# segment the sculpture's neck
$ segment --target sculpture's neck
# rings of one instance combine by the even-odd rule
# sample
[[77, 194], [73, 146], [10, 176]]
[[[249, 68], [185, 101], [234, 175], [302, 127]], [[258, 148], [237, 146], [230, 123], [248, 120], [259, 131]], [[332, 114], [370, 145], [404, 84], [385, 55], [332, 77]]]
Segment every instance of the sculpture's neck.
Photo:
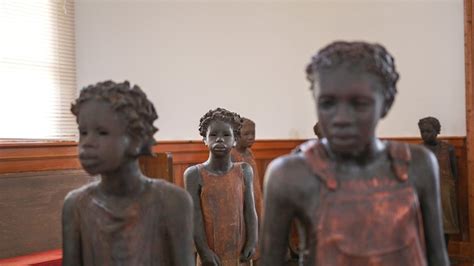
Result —
[[224, 174], [228, 172], [232, 167], [232, 165], [233, 165], [231, 160], [230, 153], [227, 154], [223, 156], [216, 156], [211, 153], [208, 159], [204, 164], [207, 170], [217, 174]]
[[143, 188], [144, 184], [144, 178], [140, 170], [137, 160], [133, 160], [120, 166], [119, 168], [113, 171], [101, 174], [101, 181], [99, 187], [102, 192], [106, 195], [121, 196], [128, 196], [137, 194], [141, 192]]

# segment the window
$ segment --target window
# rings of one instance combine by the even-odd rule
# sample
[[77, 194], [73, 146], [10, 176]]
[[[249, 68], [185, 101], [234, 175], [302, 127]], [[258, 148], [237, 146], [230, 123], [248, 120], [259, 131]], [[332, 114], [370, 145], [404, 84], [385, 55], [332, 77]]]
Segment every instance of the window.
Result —
[[70, 105], [76, 96], [75, 71], [74, 5], [73, 0], [0, 0], [0, 139], [61, 139], [68, 140], [75, 139], [76, 131], [75, 117], [70, 114]]

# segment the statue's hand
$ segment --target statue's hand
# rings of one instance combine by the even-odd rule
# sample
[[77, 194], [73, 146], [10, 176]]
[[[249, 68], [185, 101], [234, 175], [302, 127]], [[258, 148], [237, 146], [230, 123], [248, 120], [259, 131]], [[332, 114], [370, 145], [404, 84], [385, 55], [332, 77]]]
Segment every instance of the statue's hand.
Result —
[[250, 260], [253, 255], [254, 255], [255, 251], [255, 247], [250, 245], [246, 245], [242, 252], [242, 253], [240, 257], [241, 262], [242, 261], [246, 261]]
[[201, 258], [203, 266], [220, 266], [221, 264], [219, 257], [212, 251], [210, 250], [203, 254]]

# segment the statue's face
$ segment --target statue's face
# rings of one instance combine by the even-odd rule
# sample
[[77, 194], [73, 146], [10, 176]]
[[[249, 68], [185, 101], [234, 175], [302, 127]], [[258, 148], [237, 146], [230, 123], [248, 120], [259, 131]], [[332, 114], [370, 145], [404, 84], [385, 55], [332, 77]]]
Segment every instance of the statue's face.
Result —
[[432, 124], [430, 123], [424, 123], [419, 126], [420, 132], [420, 134], [424, 142], [428, 144], [432, 144], [436, 142], [437, 136], [438, 135], [436, 130]]
[[92, 175], [99, 174], [105, 174], [115, 172], [119, 170], [126, 160], [131, 160], [129, 153], [131, 145], [131, 139], [127, 132], [125, 119], [112, 109], [110, 103], [95, 100], [91, 100], [82, 104], [78, 117], [78, 124], [80, 136], [78, 145], [80, 162], [85, 171]]
[[237, 144], [239, 147], [248, 148], [252, 146], [255, 141], [255, 124], [251, 123], [246, 120], [244, 120], [244, 122], [240, 131], [240, 137]]
[[382, 86], [378, 79], [372, 74], [363, 72], [355, 72], [342, 68], [336, 68], [320, 73], [318, 81], [319, 90], [319, 94], [315, 96], [317, 106], [319, 121], [323, 134], [327, 139], [330, 147], [333, 152], [340, 155], [351, 155], [356, 156], [366, 151], [370, 143], [375, 139], [375, 130], [379, 120], [383, 115], [385, 101], [382, 92]]
[[208, 147], [210, 151], [213, 155], [218, 157], [227, 155], [235, 144], [235, 140], [233, 131], [232, 127], [229, 123], [222, 121], [217, 120], [212, 122], [211, 122], [207, 130], [206, 136], [204, 140], [205, 143]]

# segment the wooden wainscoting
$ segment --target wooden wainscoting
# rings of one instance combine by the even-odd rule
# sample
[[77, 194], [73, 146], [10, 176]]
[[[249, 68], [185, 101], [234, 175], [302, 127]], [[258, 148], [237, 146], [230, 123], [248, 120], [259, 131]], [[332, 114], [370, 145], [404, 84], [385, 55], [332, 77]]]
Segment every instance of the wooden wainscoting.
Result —
[[[473, 40], [474, 32], [472, 20], [474, 11], [474, 0], [464, 0], [464, 21], [465, 61], [465, 98], [466, 140], [466, 168], [467, 173], [471, 178], [474, 174], [474, 79], [474, 44]], [[474, 182], [472, 182], [470, 177], [467, 184], [468, 192], [468, 198], [471, 203], [469, 206], [469, 214], [470, 246], [463, 245], [459, 247], [460, 254], [470, 254], [470, 257], [474, 259], [474, 198]]]
[[35, 171], [65, 170], [68, 169], [81, 169], [80, 165], [77, 159], [77, 143], [73, 142], [0, 142], [0, 174], [5, 173], [30, 172]]
[[53, 171], [42, 171], [23, 173], [6, 173], [0, 174], [0, 258], [6, 258], [24, 255], [48, 250], [61, 248], [61, 212], [64, 198], [68, 192], [89, 182], [94, 179], [81, 170], [57, 170]]
[[[62, 199], [67, 191], [86, 183], [85, 174], [80, 171], [80, 165], [77, 159], [77, 144], [73, 142], [51, 143], [0, 143], [0, 195], [2, 203], [10, 202], [0, 209], [0, 243], [9, 243], [5, 247], [0, 246], [0, 258], [27, 254], [48, 249], [60, 248], [60, 229], [59, 216], [62, 205]], [[450, 244], [449, 250], [451, 255], [466, 257], [474, 256], [471, 250], [469, 231], [469, 218], [468, 185], [466, 154], [466, 137], [440, 137], [455, 146], [459, 169], [460, 177], [458, 184], [458, 196], [462, 234], [456, 236]], [[163, 141], [154, 147], [154, 152], [171, 152], [173, 159], [173, 182], [179, 186], [184, 187], [183, 174], [187, 167], [203, 162], [208, 158], [208, 151], [202, 141]], [[271, 161], [281, 155], [287, 154], [305, 140], [257, 140], [253, 147], [261, 179], [263, 179], [266, 168]], [[27, 235], [32, 230], [41, 230], [41, 226], [34, 223], [30, 224], [26, 221], [30, 221], [36, 217], [41, 220], [40, 224], [50, 224], [53, 228], [48, 230], [52, 238], [39, 237], [46, 243], [39, 243], [37, 238]], [[385, 138], [415, 144], [422, 143], [420, 138]], [[57, 183], [60, 192], [54, 192], [54, 198], [48, 196]], [[38, 204], [33, 207], [28, 205], [28, 199]], [[16, 217], [9, 217], [8, 213], [15, 213]], [[15, 226], [14, 218], [21, 222]], [[26, 237], [33, 237], [34, 239], [21, 240]], [[43, 196], [47, 197], [49, 202], [44, 200]], [[2, 232], [10, 232], [8, 236]], [[37, 185], [42, 183], [50, 185]], [[16, 201], [21, 204], [14, 205]], [[76, 175], [76, 179], [70, 177]]]
[[[61, 248], [61, 213], [63, 200], [67, 192], [94, 180], [81, 170], [77, 157], [77, 143], [71, 142], [50, 143], [46, 142], [34, 143], [0, 143], [0, 259], [26, 255], [33, 253]], [[173, 182], [180, 186], [184, 186], [182, 175], [187, 167], [205, 161], [208, 156], [208, 151], [201, 141], [169, 141], [160, 143], [153, 149], [157, 152], [171, 152], [173, 159]], [[272, 159], [289, 151], [302, 142], [302, 140], [277, 140], [275, 141], [258, 141], [255, 145], [255, 152], [259, 160], [259, 167], [263, 170]]]

